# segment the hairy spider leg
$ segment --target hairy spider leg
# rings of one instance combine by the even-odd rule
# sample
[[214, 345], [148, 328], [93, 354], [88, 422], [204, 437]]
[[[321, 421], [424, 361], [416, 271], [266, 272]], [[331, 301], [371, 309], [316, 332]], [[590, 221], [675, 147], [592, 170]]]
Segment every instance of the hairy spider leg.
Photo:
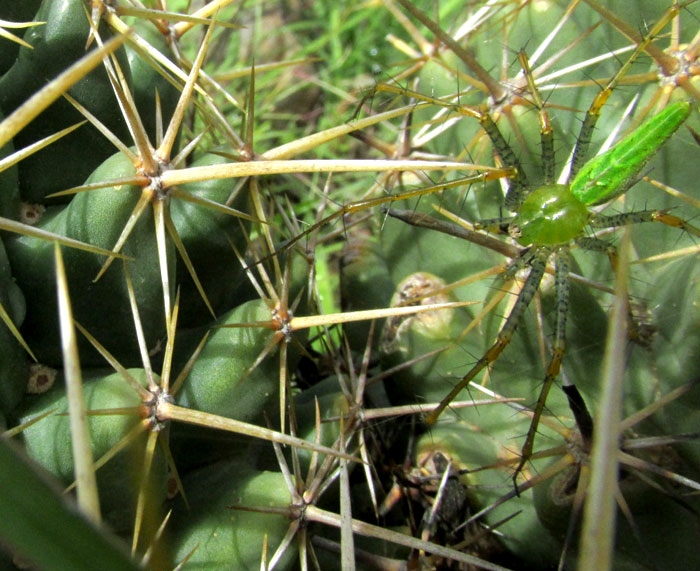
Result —
[[[537, 248], [533, 253], [533, 257], [526, 262], [530, 265], [530, 270], [513, 306], [498, 334], [495, 342], [477, 362], [472, 368], [453, 388], [437, 407], [426, 416], [426, 424], [433, 424], [444, 410], [460, 391], [466, 387], [476, 376], [481, 370], [495, 362], [505, 348], [510, 342], [520, 320], [524, 312], [530, 304], [538, 289], [545, 271], [548, 258], [552, 251], [548, 248]], [[521, 259], [517, 258], [506, 271], [506, 275], [512, 273], [514, 264], [520, 265]]]
[[287, 251], [307, 236], [333, 221], [346, 215], [366, 209], [411, 198], [418, 197], [457, 187], [470, 185], [479, 182], [486, 182], [515, 175], [515, 170], [510, 167], [495, 169], [473, 175], [463, 177], [447, 182], [420, 188], [398, 194], [354, 201], [345, 204], [340, 209], [308, 227], [307, 229], [290, 239], [270, 254], [257, 260], [244, 269], [249, 269]]
[[[550, 185], [555, 183], [555, 165], [554, 136], [551, 122], [540, 93], [537, 87], [530, 67], [529, 60], [523, 49], [518, 54], [519, 62], [527, 80], [530, 92], [532, 96], [534, 105], [537, 109], [540, 126], [541, 148], [542, 157], [541, 159], [543, 171], [543, 181], [544, 185]], [[506, 195], [505, 206], [508, 207], [510, 188], [509, 193]], [[517, 206], [520, 206], [522, 199], [519, 196]], [[518, 208], [509, 208], [513, 211]]]
[[[610, 215], [594, 215], [588, 225], [593, 228], [615, 228], [633, 224], [639, 224], [649, 222], [660, 222], [670, 227], [677, 228], [692, 235], [700, 237], [700, 230], [686, 221], [663, 210], [644, 210]], [[575, 239], [578, 246], [590, 251], [598, 251], [607, 255], [613, 272], [617, 272], [617, 247], [605, 240], [592, 237], [582, 237]], [[632, 311], [632, 304], [628, 303], [628, 334], [630, 339], [643, 344], [645, 340], [638, 326], [639, 324]]]
[[641, 41], [628, 59], [614, 75], [607, 84], [595, 97], [584, 118], [572, 155], [569, 179], [573, 179], [585, 163], [585, 159], [591, 140], [592, 135], [603, 107], [614, 90], [633, 64], [673, 18], [677, 16], [684, 5], [673, 3]]
[[527, 176], [516, 154], [503, 136], [490, 114], [477, 108], [424, 95], [416, 91], [389, 84], [378, 84], [374, 90], [387, 92], [409, 97], [449, 109], [460, 115], [477, 119], [497, 150], [504, 164], [512, 168], [512, 172], [508, 175], [509, 181], [509, 190], [506, 199], [506, 209], [515, 210], [508, 205], [509, 201], [516, 205], [520, 202], [520, 197], [529, 185]]
[[566, 322], [569, 306], [569, 253], [567, 248], [557, 248], [554, 253], [555, 261], [555, 284], [556, 306], [554, 341], [551, 349], [552, 353], [540, 393], [534, 409], [533, 416], [528, 429], [525, 442], [521, 451], [521, 458], [513, 476], [514, 482], [517, 486], [516, 478], [532, 455], [533, 451], [535, 436], [540, 420], [545, 408], [547, 398], [552, 385], [559, 374], [566, 345]]
[[658, 222], [685, 232], [700, 237], [700, 229], [679, 217], [670, 214], [665, 210], [643, 210], [631, 212], [621, 213], [613, 215], [596, 215], [591, 218], [589, 225], [594, 228], [615, 228], [633, 224], [637, 224], [649, 222]]
[[426, 195], [457, 187], [470, 185], [479, 182], [485, 182], [508, 177], [514, 175], [514, 168], [508, 168], [501, 169], [495, 169], [485, 172], [460, 178], [447, 182], [420, 188], [394, 195], [390, 195], [349, 202], [340, 209], [312, 225], [302, 232], [289, 240], [272, 254], [273, 256], [284, 252], [305, 237], [329, 223], [348, 214], [381, 205]]

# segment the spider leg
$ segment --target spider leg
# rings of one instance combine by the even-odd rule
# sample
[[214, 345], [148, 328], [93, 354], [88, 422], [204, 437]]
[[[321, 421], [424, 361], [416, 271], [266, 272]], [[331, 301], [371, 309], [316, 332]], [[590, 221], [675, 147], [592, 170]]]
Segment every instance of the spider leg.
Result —
[[518, 57], [529, 86], [533, 99], [533, 103], [537, 110], [540, 124], [543, 176], [543, 184], [548, 185], [555, 183], [555, 177], [554, 173], [555, 165], [554, 136], [549, 116], [545, 108], [544, 102], [538, 89], [532, 73], [526, 53], [522, 50], [518, 53]]
[[[592, 217], [589, 223], [592, 228], [614, 228], [632, 224], [651, 222], [659, 222], [671, 227], [677, 228], [700, 238], [700, 229], [679, 217], [670, 214], [665, 210], [645, 210], [611, 215], [598, 214]], [[601, 239], [589, 237], [581, 237], [575, 240], [577, 244], [585, 250], [602, 252], [608, 256], [613, 270], [616, 270], [617, 258], [617, 251], [615, 246]]]
[[482, 230], [490, 234], [506, 235], [506, 236], [510, 235], [510, 225], [514, 218], [515, 217], [497, 217], [499, 218], [483, 219], [475, 223], [474, 224], [474, 230]]
[[[509, 258], [516, 258], [518, 255], [518, 248], [482, 232], [478, 232], [450, 222], [439, 220], [429, 215], [411, 210], [406, 210], [390, 209], [383, 206], [382, 211], [392, 217], [414, 226], [439, 231], [446, 234], [460, 238], [472, 243], [485, 247], [502, 254]], [[474, 228], [482, 228], [481, 224], [489, 221], [482, 221], [478, 224], [474, 225]], [[495, 229], [493, 233], [499, 233]], [[488, 231], [490, 227], [485, 227]]]
[[566, 343], [565, 333], [566, 321], [569, 305], [569, 259], [568, 250], [562, 248], [555, 251], [555, 282], [556, 300], [555, 333], [551, 357], [528, 431], [525, 443], [521, 451], [521, 458], [513, 476], [513, 481], [517, 488], [517, 477], [533, 453], [534, 441], [538, 425], [545, 407], [547, 397], [554, 381], [559, 373]]
[[[649, 331], [643, 322], [634, 312], [634, 304], [628, 299], [627, 307], [628, 315], [628, 335], [630, 340], [643, 346], [648, 346], [650, 338]], [[601, 252], [607, 255], [611, 265], [613, 272], [617, 271], [618, 256], [616, 247], [608, 242], [599, 238], [587, 237], [577, 238], [576, 243], [585, 250]]]
[[[482, 127], [491, 140], [493, 147], [506, 165], [512, 165], [515, 169], [515, 174], [509, 178], [509, 187], [504, 200], [504, 207], [511, 212], [517, 211], [531, 190], [526, 175], [518, 158], [510, 145], [505, 139], [496, 124], [488, 113], [478, 113], [477, 117]], [[527, 80], [529, 88], [533, 98], [532, 105], [537, 109], [540, 125], [543, 172], [543, 179], [545, 185], [554, 183], [554, 168], [555, 164], [554, 143], [554, 137], [551, 122], [531, 71], [527, 56], [524, 51], [520, 51], [518, 55], [520, 63]], [[475, 115], [472, 109], [467, 113], [462, 110], [463, 114]]]
[[524, 199], [529, 185], [525, 172], [517, 156], [512, 148], [500, 131], [496, 124], [488, 113], [480, 113], [478, 119], [481, 126], [491, 140], [493, 147], [502, 160], [504, 164], [513, 166], [516, 172], [509, 179], [509, 188], [504, 201], [504, 205], [506, 209], [512, 212], [516, 211]]
[[515, 211], [522, 202], [530, 185], [524, 170], [515, 152], [503, 135], [490, 114], [480, 109], [427, 96], [415, 91], [401, 88], [397, 86], [388, 84], [381, 84], [376, 87], [376, 91], [384, 91], [403, 95], [447, 108], [465, 117], [471, 117], [478, 120], [482, 128], [490, 139], [494, 149], [501, 159], [503, 163], [512, 167], [512, 172], [508, 175], [510, 182], [504, 205], [509, 211]]
[[[671, 227], [677, 228], [700, 238], [700, 230], [681, 218], [670, 214], [664, 210], [644, 210], [610, 215], [603, 215], [599, 214], [592, 217], [589, 225], [594, 228], [613, 228], [633, 224], [649, 222], [659, 222]], [[587, 250], [603, 252], [608, 256], [613, 272], [617, 267], [617, 250], [615, 246], [601, 239], [588, 237], [581, 237], [576, 240], [577, 245]], [[644, 327], [633, 313], [633, 303], [628, 303], [629, 321], [629, 338], [633, 341], [642, 345], [647, 344], [649, 340], [644, 331]]]
[[568, 179], [572, 181], [586, 161], [586, 155], [591, 142], [591, 138], [602, 109], [614, 90], [633, 64], [665, 27], [680, 11], [681, 7], [678, 3], [674, 3], [664, 14], [649, 32], [644, 36], [628, 59], [608, 82], [604, 88], [597, 94], [593, 102], [587, 111], [581, 126], [571, 160], [571, 167]]
[[[510, 177], [509, 187], [504, 200], [504, 207], [512, 212], [516, 212], [532, 189], [529, 185], [524, 171], [518, 158], [488, 113], [483, 113], [478, 118], [482, 127], [492, 141], [493, 146], [505, 164], [515, 167], [517, 175]], [[540, 125], [543, 178], [544, 184], [553, 184], [555, 179], [554, 174], [555, 161], [554, 144], [554, 135], [550, 119], [532, 73], [526, 53], [522, 50], [517, 54], [533, 99], [530, 103], [537, 109]]]
[[[532, 256], [529, 262], [531, 269], [512, 309], [500, 331], [495, 342], [441, 402], [438, 407], [426, 416], [426, 423], [430, 425], [434, 424], [440, 415], [454, 398], [473, 380], [478, 373], [496, 361], [500, 354], [510, 342], [513, 334], [524, 312], [530, 304], [539, 286], [546, 268], [548, 258], [552, 251], [550, 248], [541, 247], [532, 250], [527, 254]], [[515, 260], [512, 265], [520, 264], [520, 260]]]
[[349, 202], [336, 211], [317, 222], [287, 241], [271, 254], [255, 262], [255, 266], [288, 250], [307, 236], [339, 218], [343, 219], [346, 215], [369, 208], [406, 199], [418, 197], [448, 189], [480, 182], [485, 182], [509, 176], [515, 171], [510, 168], [493, 170], [464, 177], [444, 183], [424, 187], [394, 195], [389, 195]]
[[693, 235], [700, 237], [700, 230], [681, 218], [670, 214], [665, 210], [643, 210], [641, 211], [630, 212], [611, 215], [596, 215], [590, 220], [590, 225], [595, 228], [611, 228], [634, 224], [649, 222], [659, 222], [671, 227], [674, 227]]
[[615, 271], [617, 267], [617, 250], [615, 246], [608, 242], [599, 238], [591, 237], [580, 237], [574, 240], [576, 244], [584, 250], [598, 252], [605, 254], [608, 258], [613, 271]]

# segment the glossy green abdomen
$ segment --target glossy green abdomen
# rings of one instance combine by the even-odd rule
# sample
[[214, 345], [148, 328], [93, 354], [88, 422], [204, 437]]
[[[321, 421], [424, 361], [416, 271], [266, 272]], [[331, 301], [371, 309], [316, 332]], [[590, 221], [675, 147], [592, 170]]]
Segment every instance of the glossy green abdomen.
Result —
[[589, 212], [585, 205], [573, 195], [568, 185], [553, 184], [541, 186], [530, 194], [523, 203], [514, 221], [519, 229], [519, 234], [516, 238], [521, 245], [555, 245], [567, 243], [580, 235], [589, 218]]
[[663, 143], [670, 138], [687, 119], [692, 109], [691, 104], [685, 101], [679, 101], [669, 105], [656, 115], [652, 117], [606, 152], [592, 159], [585, 164], [571, 183], [572, 192], [582, 202], [591, 206], [607, 202], [626, 192], [639, 178], [639, 174], [646, 164], [657, 152]]

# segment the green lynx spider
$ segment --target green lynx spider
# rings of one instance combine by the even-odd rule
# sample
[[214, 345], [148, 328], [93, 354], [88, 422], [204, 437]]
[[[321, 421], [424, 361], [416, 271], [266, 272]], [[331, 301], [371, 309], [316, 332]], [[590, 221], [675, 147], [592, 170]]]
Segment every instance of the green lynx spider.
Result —
[[503, 205], [514, 216], [481, 221], [474, 225], [476, 229], [512, 237], [524, 248], [506, 270], [506, 276], [512, 277], [517, 270], [529, 267], [527, 278], [494, 343], [462, 378], [436, 408], [426, 418], [427, 424], [433, 424], [448, 405], [480, 372], [494, 363], [511, 340], [521, 318], [535, 296], [550, 259], [554, 260], [556, 301], [554, 336], [551, 356], [515, 476], [532, 455], [535, 435], [551, 385], [559, 374], [565, 346], [565, 331], [569, 300], [569, 252], [572, 246], [607, 253], [614, 267], [616, 258], [614, 247], [607, 242], [590, 236], [589, 229], [612, 228], [645, 222], [660, 222], [700, 237], [700, 231], [683, 220], [662, 210], [645, 210], [605, 216], [594, 212], [591, 207], [606, 203], [627, 192], [635, 183], [645, 165], [686, 120], [692, 111], [691, 103], [683, 101], [673, 103], [648, 120], [606, 152], [584, 163], [592, 133], [603, 106], [632, 63], [661, 30], [664, 19], [644, 38], [631, 57], [597, 95], [586, 114], [574, 148], [568, 182], [557, 185], [554, 180], [554, 138], [548, 115], [530, 73], [527, 58], [521, 52], [519, 59], [529, 80], [534, 106], [539, 111], [544, 185], [536, 187], [530, 185], [518, 159], [489, 114], [467, 106], [449, 103], [390, 85], [380, 85], [377, 90], [398, 93], [446, 107], [464, 116], [478, 119], [503, 163], [514, 170]]

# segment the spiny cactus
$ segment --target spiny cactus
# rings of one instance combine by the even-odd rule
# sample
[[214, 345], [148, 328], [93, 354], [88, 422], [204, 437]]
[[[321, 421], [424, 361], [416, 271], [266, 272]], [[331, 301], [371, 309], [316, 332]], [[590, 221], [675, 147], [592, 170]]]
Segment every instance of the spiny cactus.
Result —
[[[686, 113], [650, 151], [657, 157], [627, 178], [651, 177], [671, 187], [668, 198], [639, 183], [611, 207], [624, 213], [654, 207], [669, 224], [695, 217], [696, 109], [669, 101], [694, 97], [695, 54], [693, 5], [605, 2], [486, 2], [464, 5], [398, 1], [358, 8], [319, 2], [308, 7], [310, 23], [293, 22], [283, 32], [257, 20], [256, 11], [216, 1], [187, 8], [117, 1], [45, 0], [0, 10], [2, 20], [35, 21], [20, 48], [0, 37], [1, 156], [19, 159], [17, 164], [0, 163], [0, 226], [5, 249], [0, 250], [0, 426], [65, 487], [75, 482], [79, 507], [101, 530], [88, 559], [124, 568], [392, 568], [406, 563], [434, 568], [552, 567], [591, 568], [583, 499], [622, 495], [617, 534], [605, 528], [593, 541], [610, 540], [596, 568], [638, 568], [649, 561], [679, 569], [692, 558], [697, 506], [686, 490], [697, 490], [697, 447], [693, 429], [698, 342], [696, 248], [678, 229], [650, 223], [633, 229], [613, 269], [604, 257], [573, 248], [569, 301], [554, 293], [547, 278], [525, 287], [516, 271], [537, 265], [524, 252], [549, 250], [543, 237], [523, 242], [513, 221], [485, 226], [492, 234], [507, 228], [512, 236], [498, 237], [466, 228], [470, 223], [515, 212], [520, 227], [525, 217], [512, 189], [554, 182], [548, 165], [560, 166], [575, 142], [582, 109], [601, 110], [590, 149], [621, 139], [663, 108]], [[82, 538], [94, 537], [94, 525], [72, 521], [41, 483], [26, 474], [20, 454], [2, 474], [0, 505], [21, 522], [21, 534], [0, 525], [0, 536], [18, 563], [77, 568], [64, 539], [52, 551], [31, 549], [31, 515], [21, 506], [24, 492], [52, 498], [51, 524], [69, 520]], [[523, 286], [534, 295], [507, 347], [495, 355], [435, 424], [437, 406], [493, 343]], [[534, 413], [557, 314], [568, 309], [567, 347], [561, 363], [567, 392], [554, 388]], [[64, 97], [33, 120], [20, 117], [22, 102], [55, 87]], [[32, 358], [44, 366], [35, 376], [56, 382], [44, 395], [23, 395]], [[644, 513], [652, 503], [683, 529], [655, 529]], [[556, 161], [538, 145], [551, 117]], [[517, 163], [495, 139], [491, 120], [515, 152]], [[521, 453], [529, 425], [538, 428], [534, 448]], [[374, 69], [363, 68], [361, 52], [378, 49]], [[625, 382], [619, 407], [609, 386], [616, 378]], [[315, 74], [326, 100], [300, 79]], [[284, 39], [288, 51], [271, 50], [267, 36]], [[12, 155], [48, 136], [34, 155]], [[93, 72], [84, 56], [86, 45], [101, 63]], [[350, 101], [332, 109], [333, 90]], [[52, 79], [77, 61], [75, 74]], [[607, 454], [596, 440], [611, 433]], [[625, 420], [607, 425], [617, 409]], [[667, 251], [673, 262], [651, 259]]]

